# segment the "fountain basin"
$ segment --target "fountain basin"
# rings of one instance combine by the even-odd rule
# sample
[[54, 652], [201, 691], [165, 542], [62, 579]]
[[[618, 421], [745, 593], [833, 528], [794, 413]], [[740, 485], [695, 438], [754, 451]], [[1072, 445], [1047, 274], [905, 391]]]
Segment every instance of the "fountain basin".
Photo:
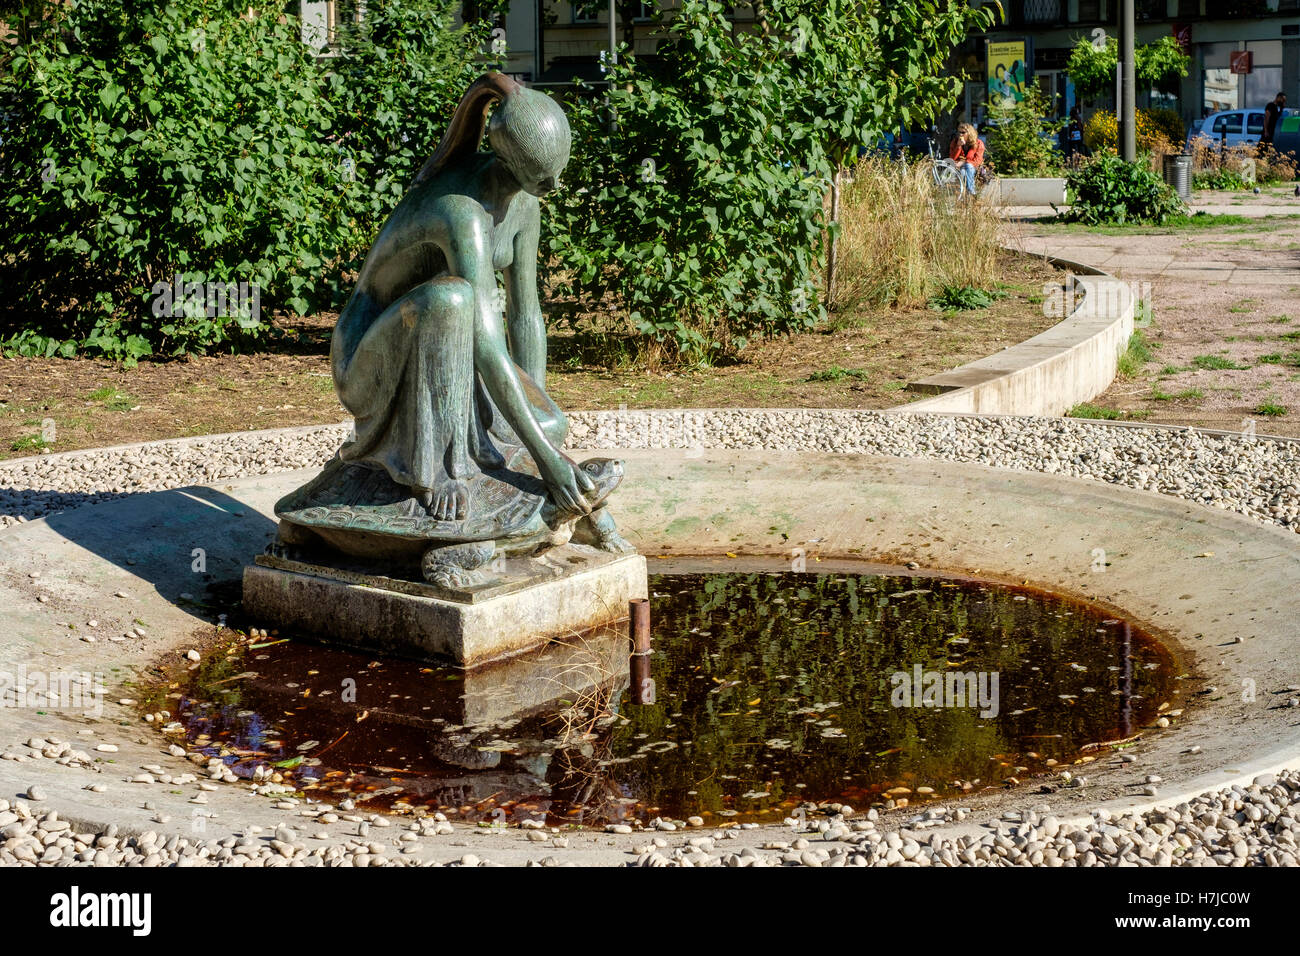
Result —
[[[1300, 737], [1287, 686], [1300, 682], [1300, 648], [1294, 640], [1294, 621], [1300, 618], [1300, 542], [1289, 532], [1167, 497], [1083, 480], [953, 463], [829, 454], [683, 450], [620, 451], [628, 469], [615, 511], [621, 528], [650, 564], [703, 554], [725, 564], [748, 556], [818, 565], [833, 558], [904, 564], [1033, 586], [1106, 608], [1143, 626], [1179, 657], [1201, 703], [1173, 721], [1172, 732], [1141, 740], [1130, 750], [1141, 762], [1096, 761], [1086, 788], [1057, 791], [1050, 800], [1061, 815], [1164, 804], [1300, 763]], [[126, 699], [158, 655], [183, 655], [237, 597], [242, 568], [274, 536], [273, 504], [309, 474], [300, 472], [221, 482], [215, 486], [139, 495], [30, 522], [0, 533], [0, 606], [5, 609], [0, 669], [101, 674], [107, 688], [98, 715], [43, 706], [0, 708], [0, 739], [6, 747], [36, 735], [75, 739], [79, 729], [92, 729], [121, 748], [94, 774], [43, 762], [0, 762], [0, 777], [14, 793], [39, 784], [66, 819], [117, 824], [125, 830], [158, 829], [155, 814], [170, 814], [187, 833], [192, 811], [185, 796], [149, 789], [156, 810], [141, 810], [141, 790], [123, 782], [144, 763], [180, 773], [194, 765], [159, 753], [157, 740], [117, 725], [144, 728]], [[232, 786], [209, 795], [209, 835], [236, 831], [248, 825], [274, 826], [281, 813]], [[1012, 790], [981, 801], [989, 813], [1042, 800]], [[1143, 775], [1156, 771], [1164, 778], [1158, 798], [1141, 794]], [[110, 641], [138, 625], [141, 631], [123, 642]], [[92, 795], [85, 786], [103, 782], [110, 790]]]

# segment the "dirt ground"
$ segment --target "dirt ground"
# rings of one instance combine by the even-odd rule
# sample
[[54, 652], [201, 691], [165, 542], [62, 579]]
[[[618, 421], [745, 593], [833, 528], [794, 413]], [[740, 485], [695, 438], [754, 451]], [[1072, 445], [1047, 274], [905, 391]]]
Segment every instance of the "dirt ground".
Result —
[[1120, 378], [1091, 404], [1088, 414], [1241, 431], [1253, 427], [1258, 433], [1300, 436], [1300, 215], [1274, 216], [1192, 231], [1151, 230], [1087, 231], [1042, 225], [1027, 230], [1067, 256], [1098, 264], [1125, 279], [1150, 282], [1152, 325], [1142, 330], [1151, 357], [1135, 374]]
[[[1039, 259], [1007, 255], [1000, 276], [1004, 296], [985, 309], [946, 313], [927, 308], [837, 315], [819, 331], [752, 345], [737, 364], [693, 371], [608, 370], [584, 363], [571, 336], [552, 334], [548, 392], [565, 409], [758, 406], [882, 408], [917, 398], [906, 391], [907, 382], [986, 356], [1041, 332], [1056, 320], [1043, 315], [1043, 286], [1057, 280], [1056, 272]], [[323, 314], [301, 323], [306, 341], [294, 351], [141, 363], [134, 368], [88, 359], [0, 359], [0, 458], [183, 436], [337, 422], [348, 416], [335, 397], [328, 361], [328, 333], [336, 317]]]

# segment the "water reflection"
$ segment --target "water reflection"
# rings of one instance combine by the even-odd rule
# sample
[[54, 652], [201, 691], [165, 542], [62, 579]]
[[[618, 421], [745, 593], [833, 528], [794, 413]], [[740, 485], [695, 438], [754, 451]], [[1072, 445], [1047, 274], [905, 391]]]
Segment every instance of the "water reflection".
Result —
[[1150, 721], [1173, 689], [1171, 656], [1129, 623], [1053, 596], [973, 582], [904, 576], [735, 573], [652, 576], [654, 652], [630, 674], [626, 633], [606, 630], [497, 667], [467, 672], [289, 642], [250, 641], [206, 659], [182, 694], [179, 724], [191, 744], [221, 757], [245, 777], [266, 764], [292, 789], [349, 794], [373, 807], [423, 806], [465, 819], [502, 823], [527, 817], [581, 823], [703, 816], [708, 820], [780, 820], [803, 801], [836, 799], [862, 808], [881, 800], [942, 799], [1051, 770], [1076, 759], [1086, 744], [1123, 738]]

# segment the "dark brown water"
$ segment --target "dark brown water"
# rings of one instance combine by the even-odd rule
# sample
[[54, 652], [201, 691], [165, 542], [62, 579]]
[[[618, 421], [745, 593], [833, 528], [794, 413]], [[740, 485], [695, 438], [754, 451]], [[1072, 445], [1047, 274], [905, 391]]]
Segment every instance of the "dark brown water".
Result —
[[1171, 655], [1147, 635], [1094, 609], [1043, 593], [969, 581], [865, 574], [722, 573], [651, 576], [654, 651], [645, 671], [630, 672], [626, 634], [613, 630], [474, 673], [360, 655], [307, 643], [241, 638], [203, 660], [175, 707], [189, 745], [223, 757], [241, 776], [266, 763], [293, 788], [321, 800], [346, 793], [373, 808], [427, 807], [461, 819], [506, 823], [527, 817], [586, 824], [701, 815], [707, 822], [780, 820], [805, 801], [841, 801], [862, 809], [885, 800], [942, 800], [1066, 767], [1090, 744], [1129, 737], [1151, 721], [1176, 691]]

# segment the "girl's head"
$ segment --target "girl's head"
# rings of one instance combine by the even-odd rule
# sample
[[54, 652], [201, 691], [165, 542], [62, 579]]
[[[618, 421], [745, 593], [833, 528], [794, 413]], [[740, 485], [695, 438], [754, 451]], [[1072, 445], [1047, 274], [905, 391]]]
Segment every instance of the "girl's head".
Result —
[[494, 110], [488, 125], [488, 140], [493, 150], [526, 192], [540, 197], [555, 189], [570, 155], [571, 137], [569, 125], [561, 107], [546, 94], [519, 85], [505, 96]]
[[978, 137], [973, 126], [968, 123], [960, 123], [957, 128], [957, 136], [959, 141], [967, 145], [972, 145]]
[[[426, 182], [447, 169], [473, 161], [487, 126], [488, 140], [497, 157], [525, 191], [537, 196], [543, 196], [557, 187], [560, 174], [569, 159], [571, 135], [567, 120], [560, 106], [545, 94], [524, 87], [504, 74], [492, 71], [476, 80], [464, 94], [436, 150], [416, 176], [412, 186]], [[489, 122], [486, 113], [494, 103], [496, 107]]]

